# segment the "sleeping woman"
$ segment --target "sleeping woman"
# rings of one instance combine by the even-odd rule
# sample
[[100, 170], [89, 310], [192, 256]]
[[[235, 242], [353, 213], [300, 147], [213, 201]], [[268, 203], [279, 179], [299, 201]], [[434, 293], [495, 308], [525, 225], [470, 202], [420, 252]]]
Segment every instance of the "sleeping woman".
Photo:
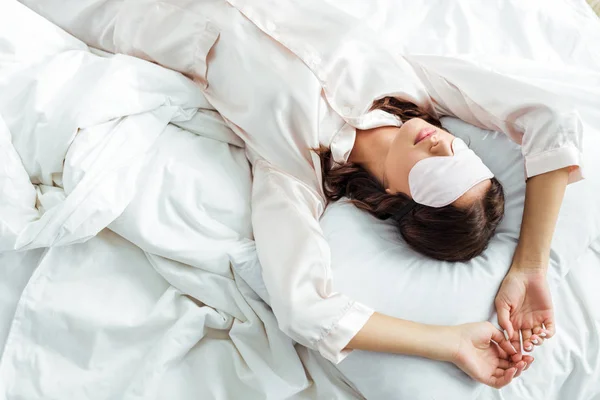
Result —
[[[198, 8], [209, 21], [195, 56], [206, 63], [206, 75], [196, 77], [206, 96], [245, 144], [253, 169], [252, 220], [258, 254], [270, 302], [281, 329], [292, 338], [337, 364], [354, 349], [414, 355], [452, 362], [477, 381], [502, 388], [532, 363], [532, 355], [521, 355], [518, 338], [521, 333], [525, 352], [554, 334], [553, 308], [545, 276], [553, 233], [566, 184], [580, 179], [581, 126], [576, 112], [553, 95], [501, 71], [499, 64], [491, 68], [459, 58], [432, 56], [399, 56], [383, 45], [370, 29], [319, 2], [253, 2], [206, 0]], [[431, 326], [384, 315], [331, 289], [330, 252], [318, 221], [327, 203], [347, 196], [356, 206], [396, 225], [403, 240], [416, 251], [439, 260], [466, 261], [482, 253], [502, 218], [504, 207], [503, 188], [483, 162], [460, 140], [440, 127], [439, 116], [452, 115], [475, 125], [505, 133], [522, 145], [527, 181], [526, 199], [520, 238], [511, 267], [497, 295], [496, 306], [502, 331], [487, 322], [450, 326]]]

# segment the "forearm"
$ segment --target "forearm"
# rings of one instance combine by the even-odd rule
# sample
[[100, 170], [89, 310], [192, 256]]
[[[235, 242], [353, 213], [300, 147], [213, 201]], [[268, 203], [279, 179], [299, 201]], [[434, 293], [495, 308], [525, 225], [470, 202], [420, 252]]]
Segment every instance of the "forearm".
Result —
[[377, 313], [374, 313], [364, 326], [350, 342], [347, 347], [351, 349], [401, 354], [418, 356], [441, 361], [451, 361], [457, 349], [453, 349], [451, 343], [456, 342], [451, 340], [452, 331], [449, 327], [423, 324], [404, 320]]
[[563, 199], [568, 180], [568, 169], [564, 168], [532, 177], [527, 181], [526, 190], [525, 204], [519, 242], [513, 258], [513, 268], [528, 270], [537, 270], [541, 269], [545, 272], [548, 265], [551, 243], [559, 212]]

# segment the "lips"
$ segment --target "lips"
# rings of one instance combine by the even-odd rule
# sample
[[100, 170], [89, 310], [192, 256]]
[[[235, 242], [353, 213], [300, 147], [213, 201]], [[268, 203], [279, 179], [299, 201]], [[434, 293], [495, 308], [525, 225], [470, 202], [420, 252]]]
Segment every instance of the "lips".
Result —
[[431, 127], [426, 127], [421, 130], [417, 135], [414, 143], [415, 145], [430, 136], [436, 132], [436, 129]]

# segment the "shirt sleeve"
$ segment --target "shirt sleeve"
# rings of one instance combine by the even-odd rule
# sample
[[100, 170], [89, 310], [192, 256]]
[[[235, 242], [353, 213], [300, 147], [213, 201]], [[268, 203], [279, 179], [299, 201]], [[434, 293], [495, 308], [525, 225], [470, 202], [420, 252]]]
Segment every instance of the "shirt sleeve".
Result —
[[324, 357], [334, 363], [342, 361], [350, 352], [345, 347], [372, 315], [373, 310], [332, 290], [329, 246], [324, 237], [319, 221], [325, 205], [322, 196], [309, 186], [292, 176], [278, 170], [264, 160], [258, 160], [254, 166], [254, 178], [252, 198], [252, 219], [258, 254], [262, 267], [264, 282], [269, 293], [272, 307], [281, 329], [294, 340], [303, 345], [316, 350]]
[[91, 46], [113, 53], [122, 53], [147, 60], [187, 75], [200, 85], [206, 87], [207, 60], [208, 54], [219, 37], [219, 32], [204, 15], [200, 14], [195, 7], [184, 7], [174, 1], [123, 1], [101, 0], [21, 0], [25, 5]]
[[555, 92], [533, 82], [533, 78], [519, 71], [535, 70], [537, 75], [554, 76], [558, 80], [557, 72], [538, 64], [533, 68], [518, 68], [513, 64], [499, 60], [488, 61], [463, 59], [458, 57], [428, 56], [405, 56], [427, 89], [435, 110], [438, 114], [455, 116], [476, 126], [506, 133], [509, 137], [522, 146], [527, 178], [566, 167], [570, 167], [569, 184], [583, 179], [582, 135], [583, 126], [578, 113], [575, 108]]

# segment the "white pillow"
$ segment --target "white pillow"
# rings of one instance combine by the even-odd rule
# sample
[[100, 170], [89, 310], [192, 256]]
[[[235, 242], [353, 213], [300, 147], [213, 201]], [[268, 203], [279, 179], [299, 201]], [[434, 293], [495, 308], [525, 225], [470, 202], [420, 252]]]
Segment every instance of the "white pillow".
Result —
[[[505, 135], [480, 129], [453, 118], [445, 118], [441, 121], [446, 129], [465, 140], [489, 167], [504, 186], [506, 199], [505, 217], [483, 255], [466, 263], [448, 263], [429, 259], [408, 248], [392, 224], [379, 220], [343, 201], [330, 205], [321, 221], [327, 239], [331, 247], [334, 290], [341, 292], [383, 313], [405, 319], [432, 324], [453, 324], [489, 320], [496, 322], [493, 301], [497, 290], [509, 266], [518, 239], [525, 191], [524, 168], [519, 146], [509, 140]], [[481, 387], [451, 364], [436, 362], [416, 357], [355, 351], [337, 367], [366, 398], [408, 398], [412, 399], [451, 398], [461, 399], [472, 398]], [[587, 153], [587, 180], [568, 187], [553, 243], [549, 276], [554, 285], [567, 273], [572, 264], [600, 233], [600, 205], [593, 200], [600, 194], [600, 160], [593, 160]], [[597, 148], [599, 137], [592, 131], [595, 137], [585, 137], [588, 148]]]

